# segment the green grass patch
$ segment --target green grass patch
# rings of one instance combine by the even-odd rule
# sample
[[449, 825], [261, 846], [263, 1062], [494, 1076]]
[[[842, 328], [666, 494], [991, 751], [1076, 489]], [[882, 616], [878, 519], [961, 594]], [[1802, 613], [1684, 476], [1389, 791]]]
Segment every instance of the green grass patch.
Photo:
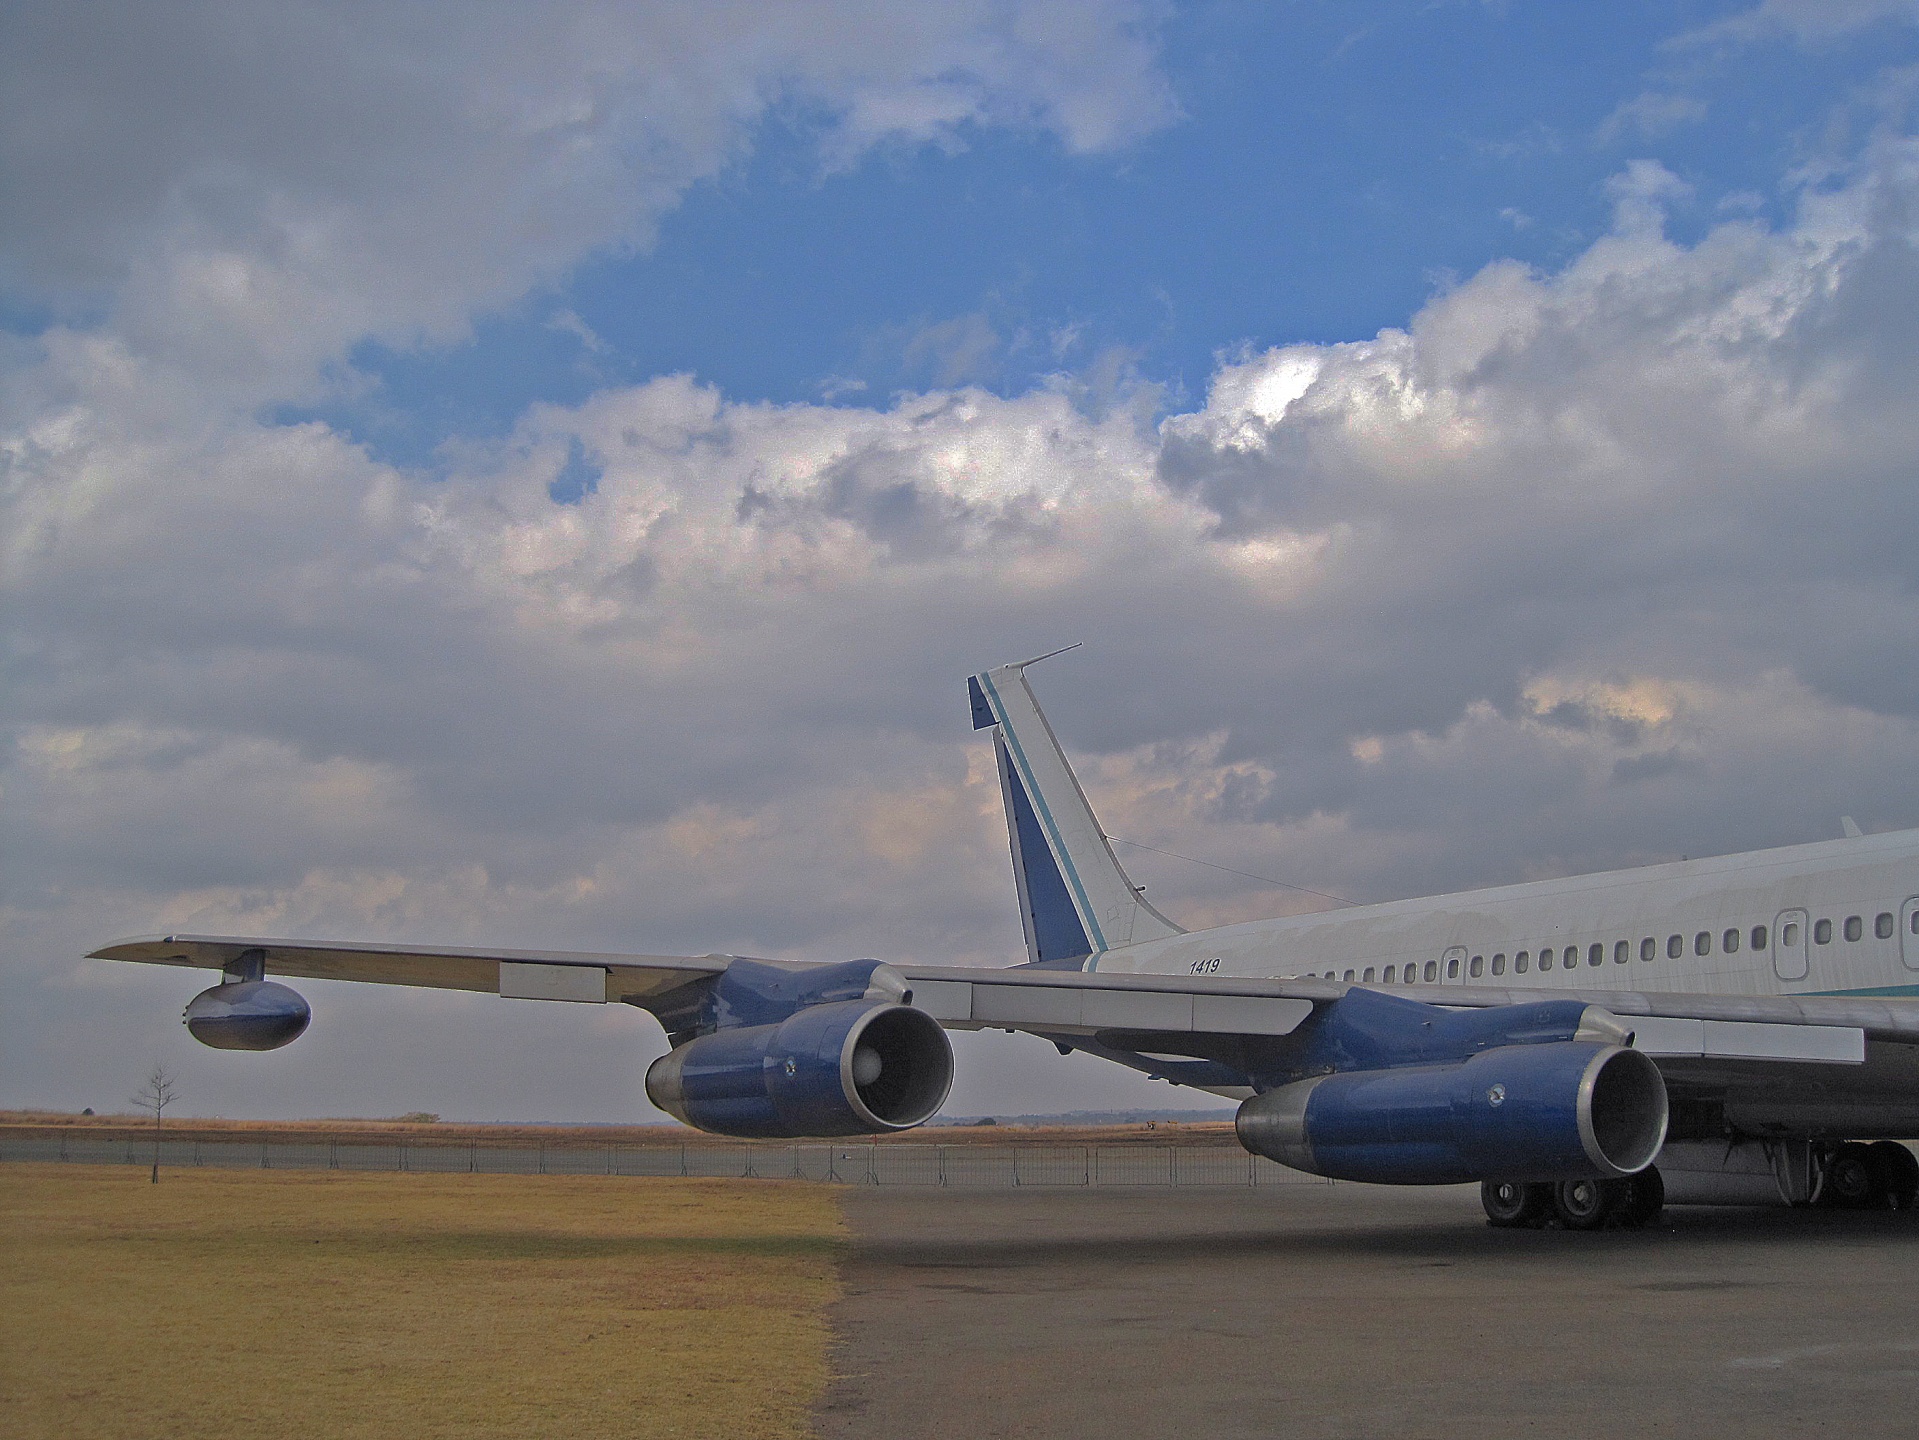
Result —
[[807, 1184], [626, 1178], [171, 1170], [153, 1187], [144, 1168], [6, 1164], [0, 1180], [0, 1434], [21, 1437], [330, 1437], [745, 1437], [802, 1435], [826, 1377], [826, 1305], [836, 1296], [835, 1260], [842, 1226], [831, 1192]]

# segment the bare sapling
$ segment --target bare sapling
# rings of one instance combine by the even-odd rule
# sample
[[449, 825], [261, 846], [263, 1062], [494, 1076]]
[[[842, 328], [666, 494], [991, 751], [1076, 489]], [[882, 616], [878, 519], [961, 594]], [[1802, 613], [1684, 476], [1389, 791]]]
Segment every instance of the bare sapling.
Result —
[[161, 1144], [161, 1128], [164, 1109], [175, 1099], [174, 1082], [162, 1065], [156, 1064], [141, 1092], [131, 1102], [153, 1113], [155, 1121], [151, 1183], [158, 1184]]

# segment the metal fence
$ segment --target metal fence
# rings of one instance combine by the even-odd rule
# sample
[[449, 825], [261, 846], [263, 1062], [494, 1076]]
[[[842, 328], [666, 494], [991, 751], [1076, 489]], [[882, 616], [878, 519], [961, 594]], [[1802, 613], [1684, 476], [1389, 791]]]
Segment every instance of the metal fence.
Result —
[[[162, 1167], [460, 1173], [795, 1179], [827, 1183], [991, 1189], [1030, 1187], [1261, 1187], [1331, 1183], [1228, 1146], [1123, 1145], [1109, 1146], [878, 1144], [710, 1145], [599, 1147], [320, 1142], [161, 1140], [158, 1154]], [[0, 1140], [0, 1160], [148, 1166], [155, 1156], [152, 1140], [65, 1137]]]

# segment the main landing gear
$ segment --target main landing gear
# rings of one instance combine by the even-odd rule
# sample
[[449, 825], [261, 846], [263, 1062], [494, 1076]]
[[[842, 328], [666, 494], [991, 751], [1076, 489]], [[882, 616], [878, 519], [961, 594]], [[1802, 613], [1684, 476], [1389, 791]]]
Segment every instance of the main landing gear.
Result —
[[[1836, 1210], [1919, 1210], [1919, 1159], [1907, 1146], [1894, 1142], [1798, 1142], [1796, 1171], [1789, 1154], [1768, 1152], [1770, 1168], [1752, 1169], [1750, 1154], [1742, 1162], [1728, 1149], [1722, 1171], [1697, 1169], [1697, 1145], [1671, 1161], [1678, 1193], [1687, 1204], [1758, 1205], [1788, 1203], [1796, 1207]], [[1641, 1227], [1657, 1217], [1665, 1204], [1665, 1183], [1657, 1166], [1623, 1179], [1556, 1182], [1488, 1181], [1481, 1185], [1482, 1202], [1490, 1224], [1497, 1228], [1559, 1228], [1582, 1230]]]
[[1639, 1228], [1656, 1218], [1664, 1206], [1664, 1183], [1656, 1167], [1651, 1167], [1624, 1179], [1583, 1179], [1553, 1183], [1506, 1181], [1486, 1181], [1481, 1186], [1482, 1202], [1490, 1225], [1496, 1228], [1541, 1228], [1552, 1225], [1571, 1230], [1597, 1230], [1605, 1228]]
[[1919, 1200], [1919, 1159], [1905, 1146], [1888, 1140], [1871, 1143], [1849, 1142], [1836, 1146], [1824, 1156], [1823, 1174], [1809, 1204], [1818, 1208], [1857, 1210], [1912, 1209]]

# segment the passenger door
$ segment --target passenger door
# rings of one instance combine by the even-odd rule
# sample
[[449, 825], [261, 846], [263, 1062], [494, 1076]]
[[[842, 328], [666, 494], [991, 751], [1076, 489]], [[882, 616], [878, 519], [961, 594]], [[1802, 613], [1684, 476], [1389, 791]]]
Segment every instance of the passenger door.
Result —
[[1808, 942], [1808, 919], [1806, 910], [1792, 909], [1780, 913], [1776, 918], [1774, 930], [1773, 963], [1776, 975], [1781, 981], [1796, 981], [1806, 979], [1808, 972], [1807, 948]]
[[1908, 969], [1919, 970], [1919, 933], [1914, 928], [1919, 925], [1919, 897], [1906, 899], [1900, 911], [1899, 928], [1902, 960]]

